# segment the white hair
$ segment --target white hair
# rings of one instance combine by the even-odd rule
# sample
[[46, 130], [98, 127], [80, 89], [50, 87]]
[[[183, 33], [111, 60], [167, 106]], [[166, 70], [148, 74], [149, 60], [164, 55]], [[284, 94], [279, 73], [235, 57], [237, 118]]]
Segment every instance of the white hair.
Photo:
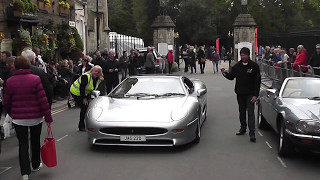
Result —
[[31, 62], [36, 58], [36, 55], [32, 50], [28, 49], [23, 51], [22, 50], [21, 56], [22, 56], [26, 58]]

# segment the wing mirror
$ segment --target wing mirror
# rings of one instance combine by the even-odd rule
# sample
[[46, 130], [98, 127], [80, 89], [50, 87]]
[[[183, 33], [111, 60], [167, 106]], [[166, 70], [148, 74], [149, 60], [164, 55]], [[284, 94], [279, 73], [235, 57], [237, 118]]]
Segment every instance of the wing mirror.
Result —
[[275, 99], [276, 98], [279, 96], [279, 90], [277, 89], [267, 89], [267, 95], [268, 97], [272, 95]]
[[204, 95], [208, 92], [207, 91], [206, 89], [201, 89], [197, 90], [197, 96], [199, 97]]
[[100, 91], [98, 90], [93, 90], [91, 93], [91, 97], [92, 99], [96, 98], [100, 96]]

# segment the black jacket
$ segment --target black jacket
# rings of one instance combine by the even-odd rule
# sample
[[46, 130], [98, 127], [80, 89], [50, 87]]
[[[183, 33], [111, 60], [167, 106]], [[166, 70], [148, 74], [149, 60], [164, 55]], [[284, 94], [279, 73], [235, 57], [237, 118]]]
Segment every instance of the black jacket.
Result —
[[[120, 69], [120, 67], [119, 63], [115, 58], [113, 61], [109, 59], [108, 61], [107, 59], [106, 68], [106, 76], [109, 77], [117, 77], [118, 79], [118, 73]], [[113, 72], [109, 72], [110, 69], [114, 70]], [[115, 69], [119, 69], [118, 70], [116, 73]]]
[[250, 60], [247, 65], [243, 65], [242, 61], [240, 61], [235, 65], [232, 68], [230, 72], [224, 72], [223, 74], [227, 79], [232, 80], [236, 77], [235, 93], [239, 95], [252, 95], [258, 97], [259, 95], [260, 90], [261, 80], [260, 70], [258, 64]]
[[59, 75], [61, 75], [61, 78], [65, 79], [70, 83], [72, 78], [74, 74], [72, 73], [71, 69], [70, 69], [67, 67], [61, 67], [58, 72]]
[[[91, 70], [93, 66], [89, 64], [87, 64], [85, 68], [85, 72], [87, 72]], [[81, 64], [78, 68], [78, 72], [76, 72], [80, 75], [84, 74], [82, 72], [83, 65]], [[104, 70], [103, 73], [105, 74]]]
[[[308, 64], [309, 65], [312, 67], [320, 68], [320, 54], [314, 53], [312, 54], [314, 55], [312, 55]], [[320, 75], [320, 70], [318, 69], [314, 69], [314, 73], [317, 75]]]
[[102, 57], [101, 58], [97, 58], [92, 61], [91, 63], [95, 65], [99, 65], [102, 69], [103, 70], [103, 74], [106, 75], [107, 74], [107, 70], [106, 65], [107, 61]]
[[49, 80], [49, 79], [43, 70], [43, 69], [40, 68], [35, 66], [31, 65], [30, 70], [31, 68], [32, 73], [40, 77], [42, 84], [44, 89], [50, 106], [51, 106], [52, 102], [53, 94], [53, 88]]

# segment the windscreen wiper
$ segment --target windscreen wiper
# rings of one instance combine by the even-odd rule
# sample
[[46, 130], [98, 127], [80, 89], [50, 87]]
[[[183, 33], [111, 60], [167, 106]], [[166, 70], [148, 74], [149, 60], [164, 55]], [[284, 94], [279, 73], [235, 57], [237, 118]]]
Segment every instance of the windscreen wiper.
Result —
[[131, 96], [142, 97], [153, 96], [157, 97], [160, 95], [156, 94], [144, 93], [136, 93], [132, 94], [126, 94], [123, 96], [128, 97], [133, 97]]
[[320, 100], [320, 97], [318, 96], [314, 96], [316, 97], [311, 97], [307, 99], [314, 100]]
[[186, 94], [180, 93], [167, 93], [159, 95], [160, 96], [183, 96]]

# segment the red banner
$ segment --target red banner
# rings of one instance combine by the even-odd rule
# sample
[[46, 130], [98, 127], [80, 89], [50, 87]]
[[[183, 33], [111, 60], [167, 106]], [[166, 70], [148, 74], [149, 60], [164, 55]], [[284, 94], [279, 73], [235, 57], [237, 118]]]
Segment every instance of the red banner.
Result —
[[257, 56], [258, 53], [258, 28], [255, 28], [255, 50]]
[[217, 38], [216, 41], [216, 49], [219, 54], [220, 54], [220, 49], [219, 45], [220, 41], [220, 38]]

